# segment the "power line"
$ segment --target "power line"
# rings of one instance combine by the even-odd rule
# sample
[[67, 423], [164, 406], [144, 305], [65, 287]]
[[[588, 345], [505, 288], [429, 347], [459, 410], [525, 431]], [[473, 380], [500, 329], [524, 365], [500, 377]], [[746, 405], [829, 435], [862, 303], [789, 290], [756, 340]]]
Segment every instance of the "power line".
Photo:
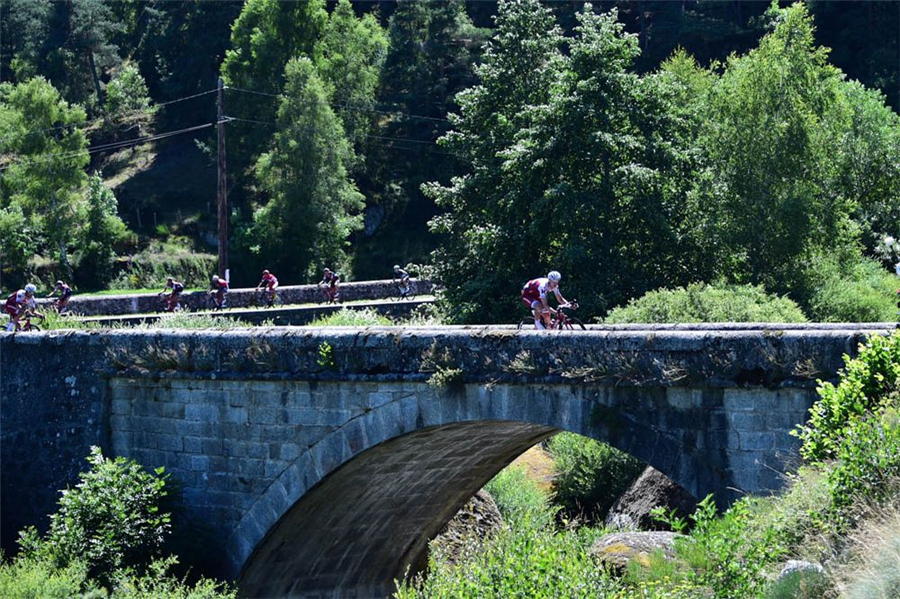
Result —
[[[73, 127], [85, 128], [95, 123], [106, 119], [108, 116], [100, 116], [83, 122], [79, 125], [72, 124], [60, 125], [43, 129], [34, 130], [20, 134], [11, 134], [0, 139], [0, 143], [14, 137], [25, 137], [35, 134]], [[122, 117], [126, 117], [141, 113], [148, 113], [157, 108], [185, 101], [213, 93], [218, 90], [215, 89], [210, 90], [164, 102], [142, 109], [134, 109], [123, 114]]]
[[[355, 106], [348, 103], [332, 102], [305, 101], [304, 104], [321, 105], [327, 105], [332, 107], [350, 111], [368, 112], [393, 116], [400, 115], [407, 118], [443, 122], [449, 122], [449, 120], [444, 118], [419, 115], [397, 111], [386, 111], [370, 108]], [[275, 94], [240, 88], [230, 86], [226, 86], [226, 90], [231, 90], [263, 96], [275, 98], [283, 98], [284, 94]]]
[[54, 160], [74, 157], [84, 153], [91, 154], [102, 152], [122, 149], [133, 146], [140, 145], [212, 127], [213, 122], [195, 126], [129, 140], [94, 146], [78, 150], [24, 157], [9, 164], [0, 167], [0, 172], [19, 164], [32, 164]]

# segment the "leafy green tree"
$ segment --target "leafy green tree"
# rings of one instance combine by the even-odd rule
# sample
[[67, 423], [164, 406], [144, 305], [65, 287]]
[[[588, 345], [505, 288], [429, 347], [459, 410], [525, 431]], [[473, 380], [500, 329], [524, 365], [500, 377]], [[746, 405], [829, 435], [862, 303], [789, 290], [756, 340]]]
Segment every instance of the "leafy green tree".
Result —
[[96, 288], [103, 288], [113, 279], [115, 255], [114, 244], [125, 236], [127, 229], [117, 214], [117, 201], [112, 191], [105, 186], [99, 173], [95, 173], [89, 178], [86, 196], [87, 204], [87, 221], [81, 245], [82, 253], [78, 270], [79, 277], [84, 285]]
[[85, 111], [64, 101], [51, 84], [41, 77], [16, 85], [0, 84], [0, 154], [5, 157], [5, 171], [0, 184], [0, 208], [6, 209], [15, 204], [34, 227], [33, 251], [53, 249], [65, 273], [71, 278], [71, 269], [68, 258], [69, 245], [76, 241], [78, 232], [84, 221], [84, 207], [79, 192], [86, 179], [84, 168], [90, 160], [86, 151], [87, 141], [80, 127], [85, 121]]
[[26, 274], [28, 266], [28, 261], [34, 253], [33, 236], [28, 220], [23, 212], [21, 205], [14, 203], [0, 209], [0, 271], [6, 280], [7, 287], [23, 285], [26, 281]]
[[[445, 284], [454, 319], [469, 320], [483, 313], [485, 298], [493, 300], [506, 289], [518, 289], [522, 283], [510, 269], [523, 270], [524, 253], [534, 251], [509, 237], [529, 225], [525, 220], [504, 212], [504, 208], [521, 209], [520, 199], [507, 198], [504, 152], [515, 144], [518, 132], [526, 130], [532, 125], [533, 113], [526, 107], [544, 105], [549, 101], [551, 89], [557, 81], [563, 58], [559, 48], [563, 37], [550, 12], [535, 0], [500, 3], [494, 36], [485, 51], [484, 62], [477, 69], [479, 83], [456, 96], [462, 115], [451, 115], [450, 119], [457, 129], [445, 136], [443, 144], [466, 163], [466, 176], [454, 177], [449, 187], [432, 182], [424, 191], [448, 212], [432, 220], [431, 229], [441, 236], [441, 247], [433, 254], [438, 276]], [[500, 306], [487, 302], [495, 319], [510, 309], [509, 301]]]
[[259, 184], [269, 196], [268, 202], [254, 213], [252, 240], [263, 264], [288, 280], [304, 279], [325, 265], [341, 265], [345, 260], [348, 235], [361, 226], [361, 217], [356, 214], [363, 208], [363, 198], [349, 178], [345, 166], [353, 156], [339, 119], [327, 102], [327, 92], [310, 59], [299, 58], [289, 61], [285, 69], [285, 87], [277, 117], [278, 128], [270, 150], [260, 157], [256, 166], [256, 174]]
[[847, 115], [840, 96], [841, 73], [827, 63], [827, 50], [814, 46], [813, 26], [806, 8], [800, 3], [782, 11], [773, 4], [774, 30], [762, 39], [759, 46], [744, 57], [732, 57], [711, 93], [701, 143], [710, 167], [712, 184], [702, 191], [706, 222], [702, 229], [716, 238], [707, 245], [719, 249], [714, 258], [734, 281], [760, 283], [770, 290], [784, 292], [797, 285], [804, 261], [817, 252], [830, 253], [852, 241], [853, 232], [848, 220], [855, 200], [839, 185], [835, 156], [841, 156], [842, 132], [847, 130]]
[[89, 576], [108, 581], [115, 570], [128, 567], [146, 567], [152, 558], [159, 555], [163, 542], [170, 531], [170, 514], [162, 511], [167, 476], [161, 467], [152, 474], [145, 472], [139, 464], [121, 457], [113, 459], [105, 458], [98, 447], [92, 447], [88, 460], [92, 469], [80, 474], [80, 481], [75, 487], [62, 492], [58, 511], [52, 515], [49, 531], [41, 538], [32, 526], [21, 533], [20, 544], [28, 556], [52, 560], [59, 568], [81, 561], [89, 567]]
[[[221, 68], [221, 72], [226, 84], [233, 87], [270, 94], [279, 94], [283, 90], [286, 64], [291, 59], [302, 56], [311, 57], [315, 55], [315, 47], [328, 21], [324, 0], [313, 0], [301, 2], [281, 2], [277, 0], [248, 0], [231, 29], [231, 48], [227, 50]], [[229, 154], [229, 162], [240, 168], [251, 165], [271, 136], [271, 130], [257, 125], [237, 122], [230, 127], [229, 138], [237, 137], [237, 143], [230, 145], [236, 150]], [[229, 112], [235, 116], [258, 121], [273, 121], [277, 104], [255, 94], [235, 92], [228, 95]]]
[[357, 152], [362, 150], [374, 122], [375, 94], [378, 88], [382, 65], [387, 51], [387, 36], [376, 19], [371, 13], [357, 19], [349, 0], [340, 0], [331, 13], [316, 47], [316, 67], [319, 75], [329, 89], [329, 98], [341, 119], [347, 138]]
[[0, 81], [23, 80], [39, 74], [39, 60], [42, 47], [49, 33], [49, 19], [52, 7], [51, 0], [1, 0], [0, 5]]
[[150, 105], [150, 99], [146, 83], [139, 70], [134, 65], [128, 65], [121, 69], [105, 88], [108, 98], [108, 112], [113, 115], [123, 115], [127, 113], [138, 111], [146, 111]]

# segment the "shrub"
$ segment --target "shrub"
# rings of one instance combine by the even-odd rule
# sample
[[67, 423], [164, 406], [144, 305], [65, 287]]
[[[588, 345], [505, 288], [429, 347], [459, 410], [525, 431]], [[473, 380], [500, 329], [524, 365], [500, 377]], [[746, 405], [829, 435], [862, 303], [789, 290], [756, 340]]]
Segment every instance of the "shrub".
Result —
[[146, 110], [149, 106], [150, 100], [146, 84], [137, 67], [128, 65], [115, 75], [106, 88], [107, 99], [106, 106], [110, 114], [121, 115], [130, 112]]
[[504, 469], [487, 484], [485, 488], [494, 499], [505, 522], [512, 527], [525, 528], [551, 528], [554, 521], [555, 510], [550, 507], [548, 494], [541, 490], [537, 483], [528, 476], [523, 468], [515, 466], [511, 466]]
[[61, 567], [81, 562], [86, 565], [90, 577], [106, 582], [115, 570], [127, 567], [141, 568], [149, 562], [150, 558], [158, 554], [165, 538], [170, 530], [170, 515], [160, 510], [166, 492], [162, 467], [153, 474], [145, 472], [139, 464], [124, 458], [106, 459], [99, 448], [93, 446], [88, 461], [91, 465], [90, 471], [79, 474], [81, 480], [75, 488], [63, 490], [58, 511], [51, 515], [50, 529], [43, 538], [39, 538], [33, 526], [20, 533], [20, 543], [27, 556], [49, 560]]
[[237, 595], [236, 591], [225, 584], [206, 578], [201, 578], [192, 586], [186, 580], [177, 578], [171, 573], [171, 569], [178, 563], [175, 557], [153, 561], [142, 576], [127, 572], [120, 573], [116, 580], [112, 599], [235, 599]]
[[83, 563], [75, 561], [60, 569], [53, 562], [30, 557], [21, 557], [9, 563], [0, 563], [0, 597], [7, 599], [67, 599], [79, 596], [91, 587], [87, 577], [87, 568]]
[[369, 308], [358, 310], [344, 308], [339, 311], [328, 315], [316, 318], [309, 326], [347, 326], [351, 327], [372, 326], [389, 326], [393, 324], [390, 319]]
[[183, 244], [174, 242], [164, 243], [155, 242], [149, 247], [130, 258], [123, 272], [111, 283], [110, 288], [123, 290], [162, 287], [167, 277], [171, 276], [184, 283], [186, 287], [207, 287], [211, 275], [217, 271], [217, 257], [212, 254], [194, 252]]
[[619, 584], [595, 564], [578, 534], [568, 529], [558, 532], [546, 529], [527, 528], [523, 529], [504, 528], [475, 550], [468, 552], [458, 564], [454, 565], [434, 559], [429, 561], [429, 575], [398, 584], [395, 598], [402, 599], [476, 597], [547, 599], [567, 598], [580, 599], [612, 597]]
[[766, 293], [762, 287], [747, 285], [743, 286], [718, 283], [713, 284], [695, 283], [682, 288], [654, 290], [611, 311], [603, 322], [612, 324], [619, 323], [682, 323], [705, 322], [778, 322], [783, 323], [806, 322], [806, 318], [798, 305], [788, 298]]
[[808, 290], [800, 293], [809, 298], [803, 302], [808, 312], [816, 321], [829, 322], [882, 322], [895, 320], [897, 308], [895, 291], [897, 287], [896, 276], [886, 270], [876, 260], [864, 259], [853, 262], [848, 266], [841, 266], [835, 259], [821, 259], [813, 261], [806, 277]]
[[555, 461], [558, 473], [554, 483], [554, 501], [563, 507], [568, 515], [602, 519], [615, 501], [645, 468], [643, 462], [610, 446], [576, 434], [563, 432], [556, 435], [550, 440], [548, 448]]
[[850, 430], [859, 420], [887, 403], [895, 403], [900, 375], [900, 332], [888, 337], [873, 334], [861, 348], [857, 359], [847, 360], [837, 385], [827, 382], [821, 384], [818, 391], [820, 398], [813, 406], [807, 423], [798, 427], [794, 433], [802, 440], [801, 455], [810, 462], [829, 460], [838, 457], [838, 450]]

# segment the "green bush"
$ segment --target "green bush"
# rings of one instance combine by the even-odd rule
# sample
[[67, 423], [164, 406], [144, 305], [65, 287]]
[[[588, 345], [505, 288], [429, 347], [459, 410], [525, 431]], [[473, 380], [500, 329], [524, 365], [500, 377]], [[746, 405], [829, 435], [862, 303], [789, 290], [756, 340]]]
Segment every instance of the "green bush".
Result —
[[318, 317], [310, 323], [310, 326], [347, 326], [352, 327], [375, 326], [389, 326], [393, 324], [389, 318], [381, 315], [375, 310], [369, 308], [358, 310], [344, 308], [339, 311], [325, 316]]
[[212, 254], [194, 252], [181, 243], [170, 242], [165, 244], [154, 243], [146, 249], [131, 257], [122, 273], [111, 283], [110, 288], [122, 290], [163, 287], [167, 277], [171, 276], [185, 284], [187, 288], [194, 287], [206, 288], [212, 275], [217, 271], [217, 257]]
[[465, 554], [460, 562], [454, 565], [432, 558], [429, 563], [429, 574], [398, 584], [397, 599], [515, 598], [530, 599], [557, 599], [562, 597], [576, 599], [612, 599], [620, 584], [598, 567], [589, 555], [582, 536], [569, 529], [557, 532], [543, 528], [504, 528], [489, 540]]
[[821, 384], [818, 391], [820, 398], [813, 406], [807, 423], [798, 427], [794, 434], [802, 440], [801, 456], [811, 462], [830, 460], [838, 457], [838, 451], [849, 431], [861, 418], [897, 401], [897, 391], [900, 384], [900, 333], [895, 333], [889, 337], [873, 335], [861, 346], [858, 357], [847, 361], [837, 385], [827, 382]]
[[155, 474], [146, 473], [138, 463], [122, 458], [106, 459], [99, 448], [93, 446], [88, 461], [91, 465], [91, 470], [80, 474], [80, 481], [75, 488], [63, 490], [58, 511], [51, 515], [50, 529], [42, 539], [32, 526], [20, 534], [20, 543], [26, 555], [41, 560], [47, 560], [65, 569], [69, 564], [84, 562], [89, 576], [106, 583], [117, 569], [131, 567], [140, 569], [159, 553], [164, 540], [170, 531], [170, 515], [160, 509], [167, 494], [162, 468], [157, 469]]
[[864, 259], [853, 262], [848, 266], [841, 266], [835, 259], [821, 259], [812, 261], [806, 276], [808, 291], [800, 291], [800, 295], [809, 297], [803, 303], [811, 317], [817, 321], [828, 322], [883, 322], [896, 320], [897, 304], [895, 292], [898, 286], [897, 277], [885, 269], [876, 260]]
[[69, 599], [73, 597], [79, 597], [90, 588], [86, 566], [80, 562], [72, 562], [64, 567], [58, 567], [51, 561], [28, 557], [21, 557], [11, 562], [4, 562], [0, 558], [0, 597], [7, 599]]
[[123, 572], [117, 577], [111, 599], [235, 599], [237, 595], [236, 591], [225, 584], [206, 578], [200, 578], [194, 585], [190, 585], [186, 580], [177, 578], [171, 573], [172, 568], [179, 562], [173, 557], [152, 562], [144, 575], [136, 575], [130, 572]]
[[806, 318], [797, 304], [788, 298], [766, 293], [762, 287], [747, 285], [743, 286], [718, 283], [713, 284], [695, 283], [682, 288], [655, 290], [610, 311], [603, 322], [612, 324], [623, 323], [685, 323], [708, 322], [776, 322], [785, 323], [806, 322]]
[[548, 449], [555, 462], [558, 474], [554, 482], [554, 502], [560, 505], [570, 517], [585, 517], [590, 520], [596, 518], [602, 520], [614, 502], [646, 467], [643, 462], [610, 446], [576, 434], [563, 432], [553, 437], [548, 444]]
[[485, 488], [493, 497], [504, 520], [509, 525], [516, 528], [551, 528], [554, 521], [555, 511], [549, 504], [548, 494], [541, 490], [535, 481], [528, 476], [523, 468], [515, 466], [511, 466], [504, 469], [487, 484]]

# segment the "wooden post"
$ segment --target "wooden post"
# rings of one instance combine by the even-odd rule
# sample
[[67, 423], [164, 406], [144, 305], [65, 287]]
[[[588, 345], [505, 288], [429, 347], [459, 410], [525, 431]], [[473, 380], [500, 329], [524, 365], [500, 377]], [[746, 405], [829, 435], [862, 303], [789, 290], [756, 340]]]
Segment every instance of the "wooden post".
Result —
[[218, 275], [225, 279], [228, 266], [227, 260], [228, 256], [227, 252], [228, 236], [228, 216], [226, 190], [226, 162], [225, 139], [225, 128], [224, 85], [223, 79], [219, 77], [218, 82], [217, 105], [218, 110], [217, 127], [218, 137], [217, 166], [218, 174], [217, 178], [218, 184], [217, 206], [218, 220]]

